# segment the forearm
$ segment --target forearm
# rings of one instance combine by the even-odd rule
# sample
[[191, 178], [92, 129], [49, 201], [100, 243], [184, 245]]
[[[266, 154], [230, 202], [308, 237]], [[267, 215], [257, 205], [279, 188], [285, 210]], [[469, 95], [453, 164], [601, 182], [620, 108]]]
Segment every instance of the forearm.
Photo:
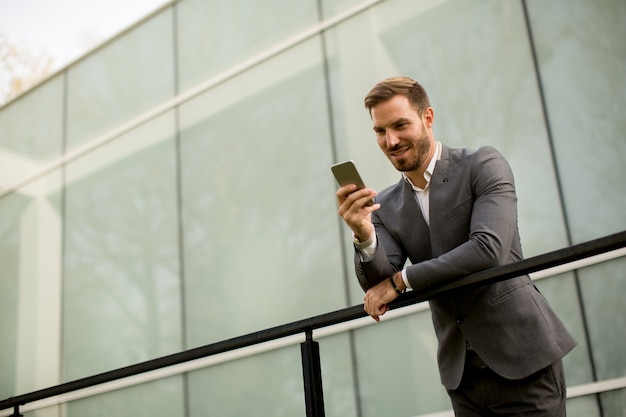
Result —
[[[478, 160], [472, 171], [472, 190], [473, 202], [470, 210], [455, 212], [454, 225], [461, 225], [456, 229], [451, 226], [450, 219], [438, 218], [431, 226], [433, 231], [438, 237], [433, 248], [433, 258], [410, 266], [407, 270], [407, 278], [414, 289], [427, 289], [442, 285], [452, 280], [480, 271], [521, 259], [521, 249], [517, 227], [517, 200], [512, 173], [505, 160], [497, 154], [490, 153]], [[467, 232], [462, 229], [462, 218], [466, 218]]]

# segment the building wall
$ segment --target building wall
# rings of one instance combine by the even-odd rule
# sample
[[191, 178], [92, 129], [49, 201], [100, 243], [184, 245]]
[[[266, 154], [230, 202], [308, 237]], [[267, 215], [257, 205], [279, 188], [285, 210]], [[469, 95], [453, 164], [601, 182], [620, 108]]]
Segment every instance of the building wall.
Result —
[[[426, 87], [435, 111], [435, 137], [452, 147], [496, 146], [512, 164], [518, 193], [520, 230], [526, 257], [626, 230], [626, 150], [624, 110], [626, 102], [626, 5], [623, 1], [379, 0], [270, 0], [266, 1], [180, 0], [159, 11], [0, 109], [0, 399], [361, 303], [363, 295], [353, 275], [350, 233], [337, 217], [331, 163], [353, 158], [368, 185], [379, 190], [400, 178], [377, 148], [362, 98], [378, 80], [400, 74], [414, 77]], [[25, 415], [304, 416], [304, 403], [298, 338], [294, 338], [200, 361], [100, 388], [57, 406], [43, 406]], [[379, 325], [363, 320], [317, 333], [322, 352], [326, 416], [418, 416], [450, 409], [435, 363], [436, 343], [426, 304], [392, 314]], [[536, 275], [538, 285], [580, 343], [565, 360], [570, 416], [621, 416], [626, 406], [625, 309], [626, 259], [623, 251], [578, 267]]]

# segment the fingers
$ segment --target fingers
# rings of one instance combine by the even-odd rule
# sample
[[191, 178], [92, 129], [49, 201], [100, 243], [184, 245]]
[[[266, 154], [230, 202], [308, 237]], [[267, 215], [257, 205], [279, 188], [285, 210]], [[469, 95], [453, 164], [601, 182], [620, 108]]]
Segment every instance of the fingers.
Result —
[[368, 204], [376, 194], [375, 190], [367, 189], [356, 190], [356, 186], [352, 184], [337, 189], [338, 213], [355, 234], [364, 240], [370, 237], [373, 229], [371, 222], [371, 213], [381, 207], [379, 204], [369, 205]]
[[364, 188], [359, 190], [356, 189], [356, 185], [352, 184], [339, 188], [336, 193], [339, 209], [344, 212], [350, 211], [357, 212], [363, 209], [368, 209], [367, 212], [370, 213], [375, 210], [371, 207], [370, 202], [376, 195], [376, 191], [368, 188]]
[[388, 310], [388, 304], [398, 297], [398, 294], [391, 285], [389, 280], [385, 279], [369, 289], [364, 296], [364, 309], [375, 321], [380, 322], [380, 316], [384, 315]]
[[386, 305], [382, 305], [374, 312], [368, 312], [368, 315], [373, 318], [376, 322], [380, 322], [380, 316], [384, 315], [388, 309]]
[[383, 304], [376, 307], [369, 309], [366, 308], [365, 310], [371, 318], [372, 317], [376, 322], [380, 322], [380, 316], [384, 315], [387, 311], [388, 309], [387, 305]]
[[373, 318], [376, 322], [380, 322], [380, 316], [384, 315], [387, 312], [388, 308], [387, 304], [383, 302], [378, 293], [374, 290], [370, 289], [366, 294], [364, 300], [364, 308], [365, 312]]

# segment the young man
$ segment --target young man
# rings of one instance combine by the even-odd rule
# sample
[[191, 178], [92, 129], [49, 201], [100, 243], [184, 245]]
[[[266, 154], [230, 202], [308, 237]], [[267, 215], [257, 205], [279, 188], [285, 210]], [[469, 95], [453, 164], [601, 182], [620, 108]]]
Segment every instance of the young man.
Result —
[[[365, 105], [370, 114], [379, 147], [402, 176], [399, 182], [378, 193], [370, 189], [357, 190], [355, 185], [347, 185], [337, 191], [339, 214], [354, 233], [356, 275], [365, 292], [364, 309], [376, 322], [387, 310], [387, 305], [406, 289], [424, 290], [433, 288], [478, 271], [521, 260], [522, 253], [517, 224], [517, 203], [512, 172], [504, 157], [492, 147], [484, 147], [474, 152], [466, 149], [451, 149], [435, 140], [433, 133], [434, 112], [424, 89], [411, 78], [395, 77], [379, 82], [365, 98]], [[438, 363], [442, 382], [449, 393], [456, 416], [522, 415], [527, 416], [565, 416], [565, 383], [561, 358], [577, 344], [527, 275], [500, 282], [450, 293], [429, 302], [439, 344]], [[376, 205], [366, 204], [376, 196]], [[412, 264], [404, 268], [407, 257]]]

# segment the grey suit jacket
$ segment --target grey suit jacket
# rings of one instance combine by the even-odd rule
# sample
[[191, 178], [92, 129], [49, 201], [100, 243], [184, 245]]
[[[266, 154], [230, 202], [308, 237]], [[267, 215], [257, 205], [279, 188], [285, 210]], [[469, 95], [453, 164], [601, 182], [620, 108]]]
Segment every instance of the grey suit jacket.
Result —
[[[402, 268], [408, 258], [411, 264], [407, 269], [407, 278], [415, 291], [431, 289], [477, 271], [521, 260], [522, 253], [517, 224], [517, 202], [512, 171], [503, 156], [494, 148], [484, 147], [474, 152], [464, 149], [451, 149], [443, 145], [441, 158], [437, 161], [429, 187], [430, 227], [426, 224], [411, 188], [404, 180], [380, 192], [376, 200], [382, 207], [371, 215], [379, 242], [373, 259], [363, 263], [359, 254], [355, 254], [356, 274], [364, 291]], [[577, 344], [527, 275], [502, 282], [454, 292], [430, 302], [433, 323], [439, 343], [438, 362], [442, 382], [447, 389], [455, 389], [459, 386], [464, 368], [465, 353], [468, 345], [496, 372], [505, 378], [516, 379], [524, 378], [561, 358]]]

